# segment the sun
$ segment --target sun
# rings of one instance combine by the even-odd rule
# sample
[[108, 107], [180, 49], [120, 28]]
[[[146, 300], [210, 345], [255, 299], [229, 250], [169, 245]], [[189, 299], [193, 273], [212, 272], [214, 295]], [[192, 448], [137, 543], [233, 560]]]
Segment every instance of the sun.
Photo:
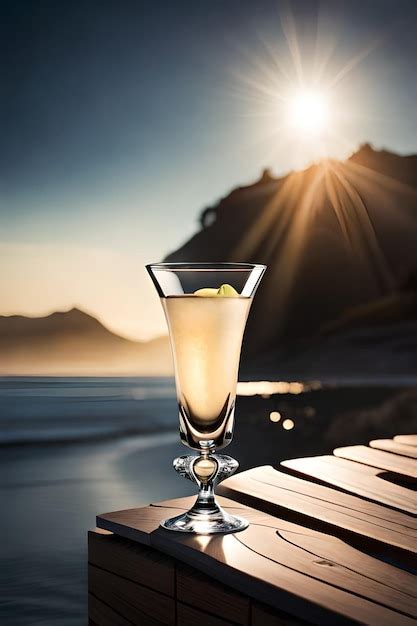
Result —
[[296, 131], [305, 133], [318, 134], [323, 132], [329, 124], [330, 120], [329, 102], [325, 92], [303, 89], [296, 92], [288, 102], [288, 118], [290, 126]]

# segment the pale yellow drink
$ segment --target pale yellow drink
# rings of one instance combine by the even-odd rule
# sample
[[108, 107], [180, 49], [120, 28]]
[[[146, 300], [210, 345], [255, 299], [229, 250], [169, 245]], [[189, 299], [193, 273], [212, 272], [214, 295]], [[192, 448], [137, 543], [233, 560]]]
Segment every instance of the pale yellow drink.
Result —
[[232, 437], [236, 388], [242, 340], [252, 298], [240, 297], [200, 297], [196, 295], [184, 295], [161, 298], [169, 327], [176, 377], [177, 395], [180, 414], [180, 429], [182, 440], [192, 448], [201, 449], [201, 442], [212, 442], [216, 449], [226, 445]]

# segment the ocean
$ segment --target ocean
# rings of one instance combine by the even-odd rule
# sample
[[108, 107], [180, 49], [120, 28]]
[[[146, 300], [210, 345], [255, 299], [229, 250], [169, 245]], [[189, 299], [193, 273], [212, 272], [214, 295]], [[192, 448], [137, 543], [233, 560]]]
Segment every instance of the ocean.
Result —
[[116, 378], [6, 377], [0, 379], [0, 445], [8, 444], [63, 443], [100, 440], [128, 435], [143, 434], [177, 428], [176, 415], [175, 386], [172, 378]]
[[[7, 626], [77, 626], [86, 623], [87, 604], [87, 531], [95, 526], [96, 513], [135, 507], [169, 498], [195, 493], [195, 487], [172, 470], [172, 459], [186, 450], [179, 440], [174, 381], [168, 378], [0, 378], [0, 483], [1, 511], [0, 624]], [[246, 387], [245, 396], [238, 399], [235, 437], [227, 452], [239, 460], [242, 468], [263, 464], [277, 465], [282, 458], [329, 452], [336, 445], [367, 442], [371, 438], [416, 430], [417, 389], [397, 382], [393, 385], [336, 385], [290, 386], [283, 381], [270, 388]], [[252, 390], [264, 392], [253, 396]]]
[[185, 451], [179, 442], [175, 390], [172, 379], [16, 378], [1, 378], [0, 383], [0, 466], [1, 470], [0, 493], [2, 501], [0, 523], [2, 540], [0, 578], [1, 599], [0, 608], [0, 623], [5, 626], [59, 626], [86, 624], [87, 554], [87, 531], [95, 526], [96, 513], [143, 505], [177, 495], [193, 494], [192, 485], [177, 476], [172, 469], [172, 459]]

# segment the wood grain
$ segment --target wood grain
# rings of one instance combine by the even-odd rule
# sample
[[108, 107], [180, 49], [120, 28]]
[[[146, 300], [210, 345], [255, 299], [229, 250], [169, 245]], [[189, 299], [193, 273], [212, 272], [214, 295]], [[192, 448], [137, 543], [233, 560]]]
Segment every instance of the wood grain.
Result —
[[[144, 541], [143, 534], [148, 533], [148, 542], [157, 549], [205, 573], [221, 583], [273, 608], [316, 624], [350, 624], [354, 621], [385, 626], [415, 623], [416, 596], [409, 574], [383, 562], [366, 556], [338, 539], [239, 505], [241, 514], [252, 517], [252, 525], [246, 530], [235, 535], [199, 536], [170, 532], [160, 528], [144, 532], [142, 520], [147, 528], [149, 517], [139, 511], [116, 512], [115, 523], [119, 533], [130, 538], [136, 536], [139, 542]], [[161, 506], [151, 507], [161, 520], [176, 510], [171, 501], [169, 508]], [[98, 517], [98, 524], [112, 531], [114, 514], [110, 513]], [[234, 503], [220, 498], [222, 506], [232, 507]], [[188, 507], [193, 503], [190, 497], [181, 503]]]
[[299, 527], [281, 521], [279, 530], [253, 525], [243, 534], [235, 537], [253, 551], [259, 554], [265, 554], [265, 549], [268, 545], [268, 558], [283, 565], [287, 564], [313, 578], [323, 581], [333, 586], [386, 605], [417, 618], [417, 591], [415, 586], [416, 580], [413, 575], [390, 566], [381, 566], [380, 561], [365, 554], [337, 539], [314, 531], [299, 533]]
[[208, 614], [193, 607], [178, 602], [177, 607], [177, 622], [178, 626], [233, 626], [236, 622], [227, 621], [216, 616]]
[[301, 523], [323, 530], [329, 530], [343, 534], [347, 532], [366, 540], [372, 539], [384, 545], [400, 549], [413, 555], [417, 555], [417, 522], [407, 514], [390, 509], [373, 502], [295, 477], [281, 472], [269, 466], [265, 466], [252, 469], [232, 477], [223, 482], [217, 490], [223, 494], [250, 506]]
[[134, 624], [146, 624], [150, 626], [159, 626], [163, 624], [167, 626], [175, 626], [175, 603], [174, 599], [154, 591], [150, 589], [89, 564], [89, 592], [97, 598], [108, 605], [116, 612], [126, 619]]
[[377, 440], [373, 440], [369, 442], [370, 447], [378, 449], [387, 451], [395, 454], [417, 459], [417, 446], [413, 446], [405, 444], [400, 443], [394, 440], [388, 439], [379, 439]]
[[97, 598], [90, 593], [88, 597], [88, 601], [89, 621], [91, 625], [104, 626], [131, 626], [132, 622], [128, 620], [118, 613], [108, 605]]
[[251, 626], [298, 626], [308, 624], [306, 621], [297, 619], [288, 615], [278, 614], [266, 605], [253, 601], [251, 604]]
[[398, 474], [416, 480], [417, 478], [417, 462], [413, 459], [404, 457], [385, 451], [374, 449], [361, 445], [341, 447], [334, 450], [333, 455], [381, 469]]
[[411, 434], [407, 435], [398, 435], [394, 437], [394, 440], [400, 443], [408, 445], [417, 446], [417, 434]]
[[[132, 538], [125, 534], [127, 530], [128, 526], [126, 526], [126, 515], [128, 518], [132, 515], [132, 523], [136, 521], [140, 523], [134, 534], [133, 540], [137, 541], [138, 533], [142, 533], [142, 539], [141, 543], [145, 545], [150, 545], [150, 533], [158, 528], [160, 521], [160, 516], [158, 510], [152, 507], [145, 507], [147, 508], [131, 509], [128, 511], [118, 511], [112, 512], [112, 532], [128, 538]], [[124, 534], [118, 532], [118, 519], [121, 519], [121, 528], [124, 532]], [[103, 527], [100, 523], [102, 516], [97, 516], [97, 528]], [[182, 510], [178, 509], [178, 515]], [[177, 513], [172, 513], [172, 515], [176, 515]]]
[[175, 566], [174, 561], [165, 555], [156, 551], [148, 546], [130, 542], [123, 538], [108, 532], [104, 535], [98, 530], [88, 532], [88, 553], [89, 563], [140, 584], [144, 585], [167, 595], [174, 596], [175, 592]]
[[223, 619], [244, 626], [249, 625], [250, 602], [248, 597], [237, 592], [219, 583], [215, 580], [198, 571], [184, 564], [178, 563], [176, 575], [177, 587], [177, 600], [190, 605], [204, 612], [210, 612]]
[[282, 461], [281, 465], [299, 474], [313, 478], [368, 499], [397, 509], [415, 516], [417, 515], [417, 500], [415, 492], [411, 489], [390, 482], [381, 478], [384, 474], [381, 470], [362, 464], [329, 455]]

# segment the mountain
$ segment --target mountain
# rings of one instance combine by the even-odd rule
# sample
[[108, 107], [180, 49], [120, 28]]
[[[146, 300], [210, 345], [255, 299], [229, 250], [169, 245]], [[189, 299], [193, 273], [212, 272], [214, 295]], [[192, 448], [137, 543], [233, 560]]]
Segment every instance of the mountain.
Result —
[[105, 375], [109, 374], [150, 375], [170, 375], [172, 371], [170, 351], [167, 338], [163, 337], [147, 342], [131, 341], [114, 334], [93, 317], [82, 311], [75, 308], [69, 311], [53, 313], [45, 317], [33, 318], [22, 316], [0, 316], [0, 375], [59, 375]]
[[389, 294], [377, 300], [348, 309], [337, 319], [324, 325], [320, 332], [321, 336], [325, 336], [342, 332], [355, 328], [374, 327], [387, 326], [401, 324], [409, 321], [413, 321], [417, 322], [417, 292], [413, 291], [397, 292]]
[[417, 188], [417, 155], [410, 155], [402, 156], [386, 150], [375, 151], [369, 143], [364, 143], [357, 152], [350, 157], [351, 162], [377, 172], [411, 187]]
[[[417, 372], [417, 245], [417, 155], [403, 156], [365, 144], [345, 161], [325, 160], [277, 179], [267, 169], [255, 183], [234, 189], [214, 206], [203, 209], [200, 218], [201, 229], [186, 243], [167, 257], [166, 261], [240, 261], [265, 263], [268, 268], [254, 301], [245, 338], [243, 363], [248, 371], [298, 376], [369, 372], [379, 369], [381, 374]], [[146, 343], [134, 342], [113, 334], [96, 319], [77, 309], [36, 319], [17, 316], [0, 318], [0, 374], [170, 374], [172, 370], [167, 337]]]
[[251, 311], [246, 338], [246, 353], [261, 353], [315, 337], [324, 326], [342, 317], [346, 311], [386, 298], [397, 291], [406, 278], [417, 266], [417, 156], [402, 156], [364, 144], [358, 151], [345, 161], [325, 160], [277, 179], [266, 170], [259, 181], [236, 189], [200, 214], [201, 230], [180, 248], [166, 257], [168, 261], [205, 261], [262, 262], [268, 266]]

